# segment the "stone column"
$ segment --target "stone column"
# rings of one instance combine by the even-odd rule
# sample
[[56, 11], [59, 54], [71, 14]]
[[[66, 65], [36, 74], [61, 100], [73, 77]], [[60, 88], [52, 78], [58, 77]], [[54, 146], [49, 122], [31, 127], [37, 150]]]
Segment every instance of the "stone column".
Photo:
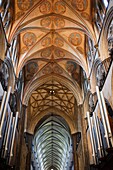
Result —
[[21, 167], [22, 162], [21, 161], [21, 156], [24, 154], [26, 154], [26, 147], [24, 143], [25, 143], [24, 140], [24, 126], [25, 118], [26, 110], [27, 106], [23, 105], [22, 108], [22, 110], [20, 114], [22, 115], [20, 115], [19, 126], [18, 141], [17, 145], [17, 149], [16, 154], [17, 152], [16, 156], [17, 154], [16, 159], [15, 166], [15, 170], [22, 170]]
[[76, 134], [74, 134], [72, 135], [73, 147], [73, 152], [74, 166], [74, 170], [79, 170], [78, 158], [76, 150], [77, 141], [76, 140]]
[[87, 110], [86, 106], [85, 105], [83, 109], [83, 105], [80, 105], [78, 108], [78, 114], [82, 115], [81, 116], [81, 129], [82, 127], [81, 131], [82, 129], [81, 133], [82, 147], [83, 160], [84, 164], [84, 170], [89, 170], [89, 157], [88, 150], [87, 142], [87, 138], [86, 134], [87, 136], [86, 132], [85, 117], [86, 110]]
[[30, 170], [31, 160], [32, 144], [33, 135], [28, 133], [25, 134], [26, 138], [26, 143], [28, 150], [27, 156], [26, 159], [26, 170]]

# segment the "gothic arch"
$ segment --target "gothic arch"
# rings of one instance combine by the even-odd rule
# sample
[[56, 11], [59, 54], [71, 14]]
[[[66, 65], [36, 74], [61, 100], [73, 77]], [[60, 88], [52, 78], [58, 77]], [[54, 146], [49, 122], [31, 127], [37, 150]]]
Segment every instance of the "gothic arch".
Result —
[[102, 35], [102, 37], [100, 41], [100, 49], [103, 49], [100, 51], [104, 52], [101, 54], [101, 57], [102, 61], [106, 59], [107, 57], [108, 59], [108, 48], [107, 37], [110, 24], [113, 19], [113, 7], [111, 7], [107, 13], [106, 16], [103, 26], [103, 29], [101, 37]]
[[105, 69], [103, 64], [100, 58], [97, 58], [94, 62], [92, 75], [91, 82], [91, 86], [92, 92], [93, 94], [95, 92], [95, 88], [97, 84], [100, 88], [100, 90], [103, 85], [105, 76]]
[[61, 116], [63, 118], [64, 118], [68, 125], [70, 129], [71, 133], [71, 134], [75, 134], [77, 132], [77, 128], [75, 123], [73, 118], [72, 120], [70, 117], [70, 116], [67, 115], [60, 110], [56, 109], [52, 107], [50, 108], [49, 108], [41, 112], [36, 116], [31, 118], [30, 123], [29, 123], [27, 128], [27, 132], [31, 134], [34, 134], [34, 131], [36, 126], [43, 117], [50, 114], [51, 113]]
[[50, 75], [48, 75], [47, 77], [47, 75], [35, 80], [34, 81], [29, 83], [26, 87], [24, 92], [23, 103], [24, 105], [28, 105], [28, 102], [31, 95], [34, 90], [39, 87], [43, 84], [51, 80], [55, 80], [55, 81], [59, 82], [70, 90], [73, 94], [77, 101], [78, 106], [79, 105], [83, 103], [82, 93], [80, 88], [78, 84], [76, 82], [74, 83], [69, 80], [66, 78], [65, 77], [54, 74]]
[[4, 61], [8, 68], [9, 77], [8, 80], [8, 86], [11, 86], [12, 88], [12, 92], [14, 92], [15, 76], [12, 63], [10, 59], [8, 58], [6, 58], [5, 61]]
[[94, 93], [95, 91], [96, 83], [97, 85], [96, 78], [96, 73], [98, 66], [101, 62], [99, 58], [97, 58], [94, 62], [92, 73], [92, 76], [90, 81], [91, 87], [91, 92]]

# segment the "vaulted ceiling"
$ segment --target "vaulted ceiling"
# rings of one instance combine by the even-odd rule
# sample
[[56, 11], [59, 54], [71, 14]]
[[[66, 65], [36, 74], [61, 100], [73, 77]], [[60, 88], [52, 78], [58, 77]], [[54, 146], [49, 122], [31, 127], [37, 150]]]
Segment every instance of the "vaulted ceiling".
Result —
[[[95, 45], [96, 43], [96, 38], [94, 29], [92, 23], [92, 0], [15, 0], [14, 9], [15, 9], [14, 16], [14, 23], [11, 29], [9, 36], [9, 42], [11, 43], [13, 39], [18, 39], [18, 46], [19, 50], [18, 57], [18, 62], [16, 70], [16, 76], [18, 77], [20, 72], [24, 67], [25, 81], [26, 88], [25, 86], [24, 94], [26, 95], [35, 81], [42, 82], [38, 87], [32, 88], [31, 95], [29, 100], [28, 119], [27, 124], [30, 124], [31, 120], [36, 121], [37, 119], [36, 117], [46, 110], [50, 111], [50, 108], [57, 112], [62, 113], [71, 119], [76, 125], [75, 118], [75, 108], [77, 97], [75, 100], [75, 96], [71, 90], [63, 82], [63, 78], [68, 82], [68, 81], [72, 82], [74, 88], [79, 87], [81, 90], [81, 83], [82, 71], [84, 70], [88, 77], [88, 68], [86, 50], [86, 38], [88, 37], [92, 39]], [[57, 160], [57, 153], [52, 152], [51, 144], [47, 147], [45, 143], [44, 145], [46, 149], [45, 154], [49, 147], [50, 157], [51, 159], [51, 153], [54, 154], [54, 158], [52, 158], [52, 162], [48, 157], [44, 161], [42, 157], [42, 159], [44, 164], [47, 165], [47, 170], [52, 166], [57, 169], [61, 170], [59, 163], [58, 159], [62, 159], [59, 155]], [[61, 139], [64, 140], [64, 144], [61, 146], [65, 149], [64, 145], [67, 140], [67, 135], [65, 135], [65, 140], [62, 135]], [[52, 130], [48, 130], [48, 134], [53, 141], [55, 137], [50, 134]], [[40, 133], [37, 132], [35, 138], [41, 138]], [[60, 77], [61, 81], [57, 81], [54, 77]], [[49, 76], [48, 80], [43, 82], [44, 78]], [[59, 136], [60, 130], [55, 136], [59, 138], [61, 137]], [[56, 145], [53, 151], [57, 152]], [[56, 125], [53, 127], [57, 128]], [[40, 152], [44, 152], [44, 150]]]
[[40, 71], [44, 74], [47, 74], [51, 72], [54, 72], [58, 74], [62, 74], [69, 78], [73, 78], [74, 80], [78, 80], [78, 76], [80, 71], [80, 65], [85, 71], [87, 75], [88, 73], [87, 61], [86, 54], [86, 36], [90, 37], [96, 44], [96, 40], [95, 35], [93, 28], [91, 14], [91, 4], [90, 0], [76, 0], [78, 1], [72, 0], [34, 0], [36, 1], [30, 0], [15, 0], [15, 20], [9, 36], [9, 42], [18, 35], [19, 39], [19, 47], [20, 51], [19, 56], [19, 61], [18, 68], [16, 74], [18, 77], [19, 72], [29, 61], [34, 60], [28, 67], [31, 68], [33, 67], [32, 71], [29, 68], [28, 73], [36, 71], [37, 77]]
[[34, 137], [32, 147], [32, 156], [33, 166], [37, 169], [51, 170], [51, 169], [55, 170], [59, 169], [60, 170], [68, 170], [71, 168], [72, 168], [73, 163], [72, 144], [72, 140], [70, 134], [69, 128], [65, 120], [58, 116], [53, 116], [51, 113], [51, 116], [47, 118], [44, 122], [40, 124]]

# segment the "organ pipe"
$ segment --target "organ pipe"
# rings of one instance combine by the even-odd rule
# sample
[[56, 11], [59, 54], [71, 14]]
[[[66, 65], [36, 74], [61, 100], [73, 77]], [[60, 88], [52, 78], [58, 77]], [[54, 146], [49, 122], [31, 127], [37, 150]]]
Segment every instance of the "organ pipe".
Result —
[[0, 120], [1, 120], [3, 109], [6, 98], [6, 96], [7, 92], [5, 91], [4, 91], [2, 100], [0, 110]]
[[11, 91], [11, 86], [9, 86], [7, 94], [4, 108], [2, 117], [0, 127], [0, 137], [2, 137], [2, 131], [5, 118], [6, 114], [6, 112], [7, 108], [10, 95]]
[[96, 164], [96, 157], [95, 153], [94, 142], [92, 132], [91, 125], [90, 118], [89, 114], [91, 113], [87, 112], [87, 116], [89, 128], [90, 136], [92, 148], [92, 155], [94, 160], [94, 164]]
[[14, 122], [14, 126], [12, 138], [10, 152], [10, 157], [12, 157], [13, 156], [13, 152], [14, 142], [16, 132], [16, 128], [18, 120], [18, 114], [20, 113], [16, 112], [15, 121]]
[[99, 156], [102, 157], [103, 155], [101, 151], [102, 147], [102, 143], [101, 134], [99, 133], [99, 129], [100, 130], [98, 126], [98, 122], [96, 121], [98, 121], [96, 115], [96, 113], [94, 113], [93, 116], [95, 129], [96, 131], [97, 140], [98, 146]]
[[110, 147], [109, 140], [109, 138], [106, 124], [104, 114], [102, 103], [100, 93], [99, 88], [100, 87], [96, 86], [96, 90], [99, 104], [100, 108], [100, 111], [101, 115], [104, 128], [105, 132], [105, 136], [108, 148]]
[[107, 126], [108, 132], [108, 134], [113, 148], [113, 141], [111, 129], [109, 121], [108, 116], [107, 110], [104, 97], [102, 91], [99, 93], [101, 94], [101, 98], [103, 106], [104, 113]]
[[8, 126], [8, 130], [6, 138], [5, 147], [5, 152], [4, 154], [5, 156], [8, 149], [9, 136], [10, 135], [11, 127], [12, 120], [13, 116], [13, 112], [11, 112], [10, 117], [9, 123]]

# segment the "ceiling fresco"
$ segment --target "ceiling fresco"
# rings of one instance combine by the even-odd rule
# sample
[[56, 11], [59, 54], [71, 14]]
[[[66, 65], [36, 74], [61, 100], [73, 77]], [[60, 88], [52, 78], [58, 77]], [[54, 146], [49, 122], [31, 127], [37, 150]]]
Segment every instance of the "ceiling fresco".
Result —
[[[19, 42], [20, 53], [16, 73], [15, 73], [18, 78], [20, 72], [24, 67], [25, 77], [25, 87], [24, 94], [28, 94], [30, 90], [31, 86], [35, 87], [31, 93], [28, 106], [28, 116], [27, 126], [28, 130], [31, 122], [35, 122], [40, 114], [51, 108], [56, 111], [67, 116], [67, 120], [75, 122], [73, 124], [75, 127], [76, 118], [75, 107], [77, 104], [77, 97], [75, 98], [72, 91], [67, 87], [73, 86], [81, 90], [81, 78], [82, 70], [84, 70], [88, 78], [88, 67], [86, 53], [86, 38], [88, 37], [93, 40], [95, 44], [97, 43], [94, 29], [92, 24], [91, 11], [91, 0], [15, 0], [15, 4], [14, 23], [11, 30], [9, 37], [9, 43], [18, 36], [19, 38], [18, 44]], [[44, 164], [48, 163], [47, 170], [52, 166], [57, 169], [60, 169], [59, 162], [56, 162], [54, 167], [51, 162], [50, 164], [48, 157]], [[36, 87], [32, 84], [36, 82], [36, 81], [40, 84]], [[55, 155], [55, 159], [52, 158], [53, 161], [58, 158]], [[61, 82], [57, 80], [60, 78]], [[48, 80], [45, 82], [45, 78]], [[49, 149], [51, 152], [51, 147]]]
[[[77, 84], [81, 89], [81, 80], [82, 68], [85, 72], [88, 77], [88, 68], [86, 54], [86, 37], [90, 37], [92, 39], [96, 42], [95, 35], [91, 21], [91, 4], [90, 0], [37, 0], [15, 0], [15, 18], [13, 26], [11, 30], [9, 38], [9, 42], [17, 36], [19, 36], [20, 55], [17, 68], [16, 75], [18, 78], [19, 73], [22, 68], [25, 68], [25, 76], [26, 84], [25, 92], [28, 91], [33, 82], [37, 80], [50, 75], [61, 76], [67, 80], [73, 82], [73, 85]], [[40, 87], [38, 93], [43, 93], [43, 89], [46, 97], [41, 101], [47, 102], [46, 95], [51, 104], [51, 96], [48, 96], [48, 91], [44, 90], [46, 82], [44, 85]], [[62, 110], [64, 108], [60, 102], [60, 103], [57, 107]], [[61, 98], [55, 95], [52, 97], [60, 101]], [[72, 113], [68, 107], [65, 111]], [[50, 86], [51, 88], [56, 86], [53, 82], [53, 86]], [[56, 107], [56, 102], [54, 102], [54, 107]], [[52, 105], [47, 103], [48, 107]], [[45, 107], [40, 106], [44, 110]], [[32, 109], [33, 115], [35, 111]]]
[[[82, 67], [88, 75], [87, 65], [87, 61], [85, 53], [85, 37], [88, 36], [95, 39], [95, 34], [93, 28], [91, 24], [90, 11], [91, 13], [90, 6], [90, 0], [76, 0], [78, 1], [70, 0], [34, 0], [36, 1], [30, 0], [15, 0], [15, 21], [9, 37], [9, 41], [17, 35], [21, 36], [20, 37], [20, 57], [17, 71], [16, 75], [18, 76], [19, 72], [24, 66], [28, 62], [33, 59], [39, 59], [45, 62], [45, 65], [50, 62], [57, 62], [56, 60], [60, 59], [66, 60], [73, 61]], [[40, 64], [37, 65], [40, 71]], [[64, 70], [64, 64], [61, 66]]]

